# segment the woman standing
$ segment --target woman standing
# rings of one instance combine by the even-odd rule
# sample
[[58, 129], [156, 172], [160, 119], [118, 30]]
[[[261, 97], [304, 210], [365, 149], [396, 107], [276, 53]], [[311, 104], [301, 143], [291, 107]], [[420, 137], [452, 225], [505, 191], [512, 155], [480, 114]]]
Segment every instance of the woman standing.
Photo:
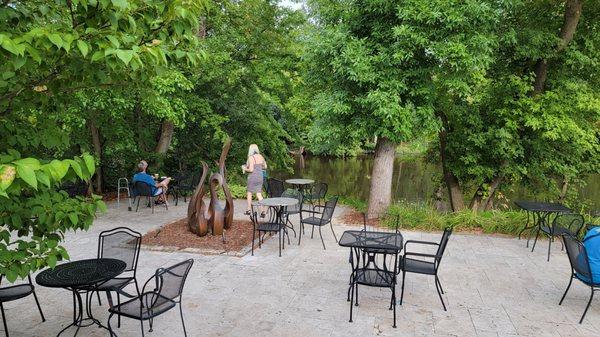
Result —
[[[248, 152], [248, 156], [246, 164], [242, 166], [242, 171], [249, 174], [247, 180], [247, 208], [246, 215], [251, 215], [252, 194], [256, 194], [258, 201], [262, 200], [263, 172], [267, 167], [267, 164], [264, 158], [260, 153], [258, 146], [255, 144], [250, 144]], [[261, 217], [264, 217], [264, 213], [261, 213]]]

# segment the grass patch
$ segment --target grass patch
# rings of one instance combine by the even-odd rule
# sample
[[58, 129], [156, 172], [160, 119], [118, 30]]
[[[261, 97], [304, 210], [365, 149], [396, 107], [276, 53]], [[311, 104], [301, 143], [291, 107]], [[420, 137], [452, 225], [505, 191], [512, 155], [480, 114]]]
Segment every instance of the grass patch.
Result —
[[340, 196], [338, 198], [338, 203], [343, 205], [348, 206], [359, 212], [365, 212], [367, 211], [367, 207], [368, 205], [366, 201], [356, 198]]
[[502, 211], [496, 210], [481, 212], [474, 212], [470, 210], [466, 210], [450, 213], [440, 213], [430, 205], [426, 204], [419, 204], [400, 202], [390, 207], [389, 213], [400, 216], [401, 228], [429, 231], [435, 231], [450, 227], [458, 231], [472, 231], [486, 233], [495, 233], [513, 235], [517, 235], [527, 221], [526, 213], [517, 211]]

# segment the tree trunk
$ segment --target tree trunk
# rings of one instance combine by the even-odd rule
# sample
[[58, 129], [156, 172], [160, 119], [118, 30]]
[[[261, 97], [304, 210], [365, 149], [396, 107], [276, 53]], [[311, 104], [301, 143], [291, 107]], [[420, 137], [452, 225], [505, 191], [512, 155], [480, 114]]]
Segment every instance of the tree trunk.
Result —
[[[560, 41], [557, 50], [559, 52], [565, 49], [572, 40], [576, 30], [582, 11], [582, 0], [565, 0], [565, 10], [563, 24], [560, 33]], [[535, 71], [534, 95], [542, 93], [545, 89], [545, 84], [547, 77], [547, 59], [540, 59], [536, 62]]]
[[565, 199], [568, 191], [569, 183], [569, 179], [566, 177], [564, 177], [562, 183], [561, 191], [559, 197], [559, 202], [563, 203]]
[[473, 196], [469, 205], [469, 208], [474, 211], [478, 210], [481, 204], [483, 198], [484, 190], [482, 185], [479, 185], [476, 191]]
[[[94, 149], [94, 153], [96, 157], [101, 163], [102, 157], [102, 147], [99, 129], [98, 129], [93, 120], [89, 120], [89, 126], [91, 134], [93, 147]], [[103, 180], [102, 168], [101, 164], [97, 166], [96, 175], [96, 193], [103, 193], [102, 179]]]
[[376, 145], [374, 163], [371, 175], [370, 191], [368, 209], [368, 217], [373, 218], [378, 217], [380, 213], [384, 212], [391, 202], [393, 171], [396, 144], [385, 137], [379, 137]]
[[164, 155], [168, 150], [173, 136], [174, 130], [174, 124], [171, 122], [166, 120], [162, 122], [160, 135], [156, 146], [155, 151], [158, 154]]
[[440, 155], [442, 166], [444, 181], [447, 187], [450, 204], [453, 211], [459, 211], [465, 208], [464, 201], [458, 180], [454, 174], [447, 168], [447, 155], [446, 151], [447, 137], [449, 126], [448, 120], [444, 113], [438, 111], [437, 116], [442, 120], [442, 127], [439, 132]]
[[478, 210], [480, 211], [489, 210], [493, 205], [493, 200], [495, 193], [502, 182], [503, 181], [503, 177], [501, 175], [497, 175], [492, 181], [488, 190], [488, 196], [485, 201], [480, 206]]
[[198, 38], [203, 39], [207, 38], [206, 37], [207, 28], [206, 25], [206, 18], [207, 17], [204, 16], [200, 17], [200, 24], [198, 32]]
[[446, 210], [444, 206], [443, 197], [443, 183], [440, 183], [438, 188], [437, 188], [434, 196], [435, 198], [435, 205], [436, 209], [438, 212], [442, 212]]

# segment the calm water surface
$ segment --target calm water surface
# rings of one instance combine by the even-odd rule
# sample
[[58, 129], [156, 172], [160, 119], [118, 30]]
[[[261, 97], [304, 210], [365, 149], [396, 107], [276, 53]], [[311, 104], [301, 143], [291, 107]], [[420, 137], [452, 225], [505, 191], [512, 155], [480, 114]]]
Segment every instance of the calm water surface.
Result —
[[[300, 164], [300, 160], [295, 161], [294, 173], [280, 172], [275, 172], [270, 175], [280, 178], [303, 177], [325, 182], [329, 185], [329, 194], [338, 195], [368, 200], [370, 181], [370, 174], [373, 164], [373, 157], [365, 156], [350, 158], [336, 158], [307, 156], [304, 162], [304, 168]], [[418, 161], [403, 162], [400, 158], [395, 158], [392, 188], [393, 197], [394, 201], [403, 200], [411, 202], [433, 201], [435, 191], [442, 176], [441, 170], [438, 166]], [[587, 185], [580, 189], [579, 198], [596, 209], [600, 209], [600, 174], [595, 174], [587, 177]], [[502, 192], [506, 195], [511, 205], [513, 200], [524, 199], [547, 200], [549, 196], [544, 196], [544, 190], [536, 191], [519, 185], [506, 188]], [[467, 195], [464, 199], [469, 200], [471, 196]]]

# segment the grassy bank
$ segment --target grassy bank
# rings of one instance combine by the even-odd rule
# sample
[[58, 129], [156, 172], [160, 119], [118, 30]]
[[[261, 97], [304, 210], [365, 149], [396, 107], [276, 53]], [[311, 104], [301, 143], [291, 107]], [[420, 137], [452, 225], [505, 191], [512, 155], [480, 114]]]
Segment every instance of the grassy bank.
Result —
[[429, 205], [421, 204], [397, 203], [390, 207], [389, 213], [400, 216], [401, 227], [405, 229], [415, 229], [427, 231], [441, 230], [447, 227], [451, 227], [459, 231], [469, 231], [515, 235], [522, 229], [527, 220], [526, 213], [518, 211], [500, 211], [496, 210], [481, 212], [474, 212], [470, 210], [466, 210], [457, 212], [443, 213], [439, 212]]
[[[389, 212], [393, 215], [399, 215], [401, 229], [410, 229], [426, 231], [437, 231], [442, 230], [447, 227], [451, 227], [458, 231], [463, 231], [517, 235], [526, 222], [527, 218], [525, 212], [515, 211], [500, 211], [496, 210], [476, 213], [469, 210], [457, 212], [444, 213], [438, 212], [435, 208], [428, 204], [417, 203], [397, 202], [389, 208]], [[349, 206], [360, 212], [365, 211], [367, 207], [366, 202], [359, 200], [346, 198], [342, 198], [340, 202], [345, 205]], [[390, 217], [382, 220], [388, 225], [392, 225], [392, 222], [395, 217]]]

